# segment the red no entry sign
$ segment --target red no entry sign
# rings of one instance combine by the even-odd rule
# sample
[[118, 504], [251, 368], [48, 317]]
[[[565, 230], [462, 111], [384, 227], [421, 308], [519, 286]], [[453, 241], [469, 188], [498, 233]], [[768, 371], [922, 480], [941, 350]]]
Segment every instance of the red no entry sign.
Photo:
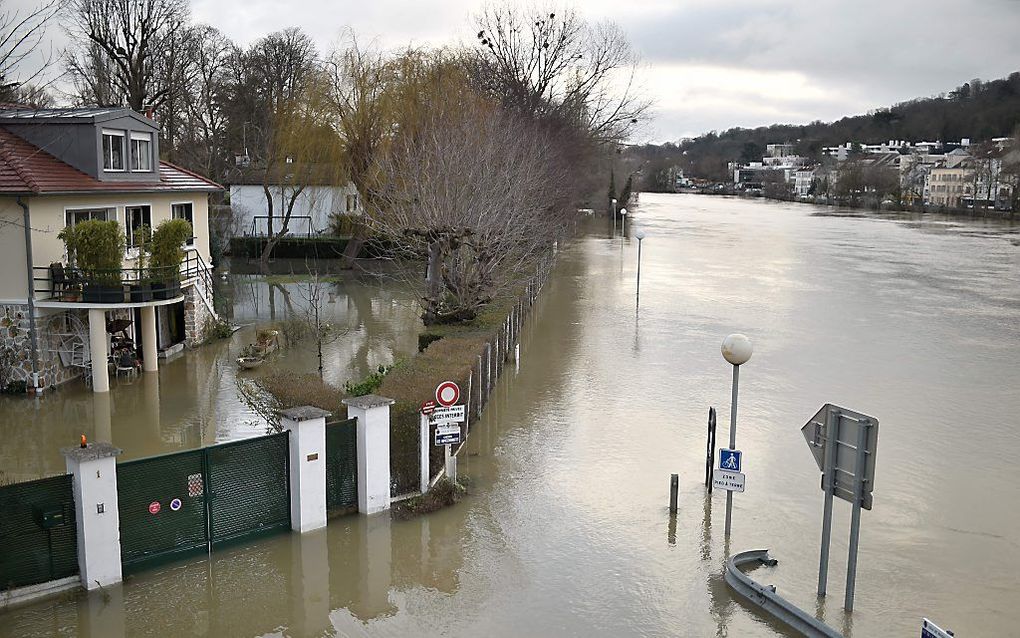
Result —
[[457, 384], [451, 381], [445, 381], [438, 385], [436, 391], [436, 401], [443, 407], [454, 405], [459, 401], [460, 395], [460, 390]]
[[159, 501], [154, 501], [149, 504], [148, 508], [149, 514], [158, 514], [161, 509], [161, 505]]

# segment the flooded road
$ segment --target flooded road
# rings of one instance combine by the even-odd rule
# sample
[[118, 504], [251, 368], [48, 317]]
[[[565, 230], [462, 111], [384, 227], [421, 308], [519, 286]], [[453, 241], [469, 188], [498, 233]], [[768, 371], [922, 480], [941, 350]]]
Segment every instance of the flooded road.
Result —
[[[507, 374], [461, 453], [460, 473], [471, 478], [470, 497], [454, 507], [409, 523], [354, 516], [333, 520], [324, 532], [302, 536], [287, 534], [141, 573], [111, 592], [54, 599], [0, 615], [0, 636], [70, 635], [341, 636], [789, 636], [781, 627], [734, 601], [720, 577], [727, 554], [767, 546], [780, 565], [756, 569], [754, 577], [851, 637], [916, 636], [923, 615], [963, 636], [1010, 635], [1019, 621], [1017, 574], [1020, 569], [1020, 469], [1007, 461], [1020, 455], [1020, 227], [998, 222], [842, 213], [820, 207], [721, 198], [645, 194], [627, 228], [645, 230], [640, 310], [635, 307], [636, 241], [609, 238], [604, 226], [560, 253], [559, 264], [523, 334], [520, 372]], [[799, 429], [827, 401], [876, 416], [881, 424], [873, 511], [863, 513], [855, 613], [842, 612], [850, 505], [835, 502], [828, 599], [817, 601], [815, 590], [822, 504], [818, 470]], [[723, 540], [724, 494], [707, 497], [702, 486], [706, 411], [719, 409], [719, 441], [727, 436], [730, 370], [718, 351], [723, 336], [742, 331], [754, 341], [755, 355], [742, 369], [738, 445], [746, 457], [747, 492], [736, 495], [731, 542]], [[668, 477], [674, 471], [681, 475], [680, 511], [674, 523], [667, 514]]]

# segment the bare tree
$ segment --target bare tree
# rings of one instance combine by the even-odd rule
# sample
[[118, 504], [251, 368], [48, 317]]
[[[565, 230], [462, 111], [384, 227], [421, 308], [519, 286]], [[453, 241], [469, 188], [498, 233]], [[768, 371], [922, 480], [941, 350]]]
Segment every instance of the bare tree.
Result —
[[98, 69], [104, 69], [104, 80], [109, 82], [109, 87], [91, 87], [91, 97], [105, 97], [122, 102], [139, 113], [146, 108], [160, 106], [175, 87], [170, 73], [160, 73], [160, 63], [165, 60], [168, 49], [175, 47], [186, 25], [188, 14], [187, 4], [178, 0], [71, 0], [67, 5], [70, 16], [69, 36], [83, 43], [81, 49], [71, 52], [67, 59], [67, 68], [78, 86], [88, 86], [95, 81], [89, 75]]
[[[37, 7], [26, 11], [7, 8], [6, 3], [0, 4], [0, 102], [20, 102], [25, 96], [23, 88], [35, 84], [34, 95], [38, 97], [41, 88], [38, 84], [53, 59], [52, 50], [48, 52], [41, 47], [47, 28], [62, 7], [58, 0], [48, 0]], [[34, 53], [39, 56], [35, 61], [30, 58]]]
[[175, 146], [179, 159], [184, 165], [217, 178], [224, 174], [227, 164], [228, 88], [229, 68], [234, 50], [233, 44], [215, 28], [202, 25], [191, 29], [192, 46], [189, 50], [192, 56], [190, 63], [191, 72], [186, 74], [187, 83], [182, 89], [181, 110], [173, 116], [181, 120], [179, 135], [181, 139]]
[[637, 96], [635, 90], [637, 59], [619, 26], [609, 22], [593, 24], [586, 22], [575, 10], [522, 9], [506, 4], [487, 6], [476, 19], [480, 47], [471, 67], [475, 82], [510, 110], [541, 119], [548, 118], [570, 123], [584, 130], [599, 142], [619, 141], [626, 137], [648, 108], [648, 103]]
[[299, 284], [298, 293], [304, 303], [301, 312], [301, 319], [306, 329], [306, 334], [314, 339], [317, 350], [318, 368], [319, 375], [322, 379], [324, 372], [323, 353], [323, 346], [335, 341], [349, 333], [349, 329], [339, 327], [324, 314], [324, 306], [327, 301], [330, 284], [320, 276], [318, 272], [308, 266], [309, 276], [307, 280]]
[[[531, 273], [531, 267], [547, 253], [553, 241], [561, 237], [567, 222], [561, 188], [566, 179], [565, 169], [550, 141], [520, 115], [514, 116], [448, 82], [442, 91], [448, 100], [422, 113], [413, 133], [400, 136], [380, 168], [389, 177], [374, 194], [379, 205], [370, 222], [373, 228], [396, 243], [408, 255], [427, 259], [432, 277], [421, 298], [426, 324], [471, 320], [482, 307]], [[420, 285], [413, 272], [409, 279]]]

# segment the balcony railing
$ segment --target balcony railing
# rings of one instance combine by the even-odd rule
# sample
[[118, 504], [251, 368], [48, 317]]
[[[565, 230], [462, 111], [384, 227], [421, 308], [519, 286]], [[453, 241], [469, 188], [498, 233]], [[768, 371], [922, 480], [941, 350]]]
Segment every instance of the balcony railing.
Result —
[[181, 282], [198, 277], [209, 278], [208, 269], [197, 251], [188, 251], [179, 268], [125, 268], [113, 270], [84, 270], [65, 263], [54, 263], [47, 266], [36, 266], [32, 269], [36, 301], [61, 301], [71, 303], [88, 303], [105, 304], [138, 303], [173, 299], [181, 296]]

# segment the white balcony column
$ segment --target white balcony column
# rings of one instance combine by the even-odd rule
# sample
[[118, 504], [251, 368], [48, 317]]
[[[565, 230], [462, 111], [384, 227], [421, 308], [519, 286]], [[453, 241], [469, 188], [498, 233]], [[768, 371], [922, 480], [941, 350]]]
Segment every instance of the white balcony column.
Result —
[[156, 324], [155, 316], [156, 314], [155, 306], [143, 306], [140, 310], [141, 317], [143, 372], [156, 372], [158, 369], [157, 357]]
[[346, 398], [342, 402], [348, 406], [348, 416], [357, 419], [358, 499], [359, 513], [370, 514], [388, 510], [390, 505], [390, 407], [395, 400], [374, 395]]
[[311, 406], [305, 406], [280, 410], [282, 428], [290, 433], [290, 505], [292, 529], [302, 533], [325, 527], [327, 514], [326, 505], [326, 477], [325, 418], [330, 412]]
[[92, 386], [93, 392], [109, 392], [109, 384], [108, 351], [109, 353], [108, 336], [106, 330], [106, 314], [104, 309], [89, 308], [88, 313], [89, 323], [91, 372], [92, 376]]
[[83, 587], [89, 590], [112, 585], [122, 580], [116, 458], [122, 451], [107, 442], [95, 442], [83, 447], [71, 447], [60, 449], [65, 458], [67, 474], [73, 474], [73, 492], [75, 508], [78, 550], [78, 563]]

